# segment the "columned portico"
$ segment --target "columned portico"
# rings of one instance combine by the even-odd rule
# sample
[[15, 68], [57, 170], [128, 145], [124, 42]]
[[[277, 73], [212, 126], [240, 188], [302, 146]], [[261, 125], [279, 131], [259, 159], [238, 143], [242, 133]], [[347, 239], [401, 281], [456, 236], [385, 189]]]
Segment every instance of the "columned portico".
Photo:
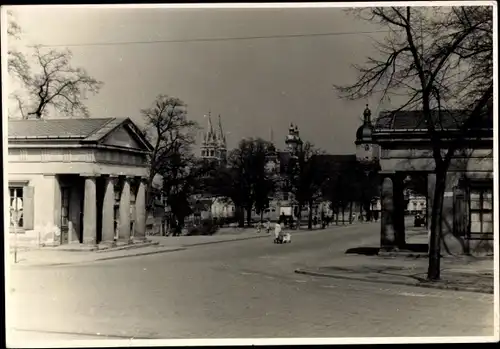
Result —
[[115, 219], [114, 209], [115, 199], [115, 185], [117, 181], [117, 176], [110, 175], [105, 177], [105, 190], [102, 208], [102, 243], [113, 243], [115, 239], [115, 229], [114, 225]]
[[393, 185], [392, 176], [389, 174], [382, 174], [381, 197], [381, 250], [388, 251], [393, 249], [395, 245], [395, 236], [393, 220], [394, 205], [393, 194]]
[[122, 186], [120, 198], [119, 209], [118, 237], [118, 240], [125, 241], [129, 241], [131, 238], [131, 225], [130, 200], [131, 196], [130, 189], [130, 177], [125, 176], [122, 180]]
[[402, 172], [396, 172], [393, 179], [393, 192], [394, 206], [393, 219], [395, 235], [395, 243], [398, 248], [404, 248], [406, 244], [405, 231], [405, 207], [406, 209], [404, 193], [405, 186], [404, 182], [406, 175]]
[[81, 175], [85, 178], [84, 191], [84, 200], [83, 223], [83, 243], [91, 245], [96, 244], [97, 218], [97, 207], [96, 202], [97, 198], [96, 191], [96, 175], [89, 174], [87, 175]]
[[406, 243], [405, 234], [405, 228], [404, 181], [404, 173], [396, 172], [391, 173], [381, 173], [381, 178], [382, 182], [381, 189], [382, 218], [381, 223], [381, 246], [382, 250], [389, 251], [395, 248], [404, 248]]
[[134, 228], [133, 236], [134, 240], [139, 241], [144, 241], [146, 238], [145, 232], [146, 228], [146, 192], [147, 178], [141, 177], [139, 181], [135, 204], [135, 215], [136, 213]]
[[136, 125], [128, 118], [83, 118], [77, 119], [9, 120], [9, 183], [10, 201], [22, 214], [16, 229], [29, 238], [37, 246], [80, 245], [85, 249], [108, 247], [121, 243], [141, 242], [145, 241], [146, 201], [146, 185], [138, 179], [148, 176], [148, 154], [154, 149]]

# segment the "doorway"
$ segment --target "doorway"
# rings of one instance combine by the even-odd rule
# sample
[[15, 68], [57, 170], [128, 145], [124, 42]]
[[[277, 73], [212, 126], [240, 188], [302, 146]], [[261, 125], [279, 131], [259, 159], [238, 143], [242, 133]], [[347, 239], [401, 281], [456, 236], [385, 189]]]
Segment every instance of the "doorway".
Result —
[[61, 230], [61, 239], [60, 244], [68, 244], [69, 240], [69, 223], [70, 221], [69, 216], [70, 210], [71, 188], [67, 186], [63, 186], [61, 189], [61, 220], [60, 224]]

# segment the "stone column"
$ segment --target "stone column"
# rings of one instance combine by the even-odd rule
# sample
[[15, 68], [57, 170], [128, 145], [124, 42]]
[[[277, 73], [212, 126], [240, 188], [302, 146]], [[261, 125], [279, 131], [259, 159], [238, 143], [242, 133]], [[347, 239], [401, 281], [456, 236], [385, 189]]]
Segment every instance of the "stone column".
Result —
[[96, 175], [84, 175], [85, 179], [84, 193], [83, 224], [83, 244], [96, 244], [97, 220], [96, 190]]
[[114, 223], [114, 214], [115, 192], [115, 184], [117, 180], [116, 176], [110, 176], [106, 177], [104, 199], [103, 197], [102, 218], [102, 243], [113, 243], [115, 238]]
[[393, 178], [393, 199], [394, 203], [393, 220], [395, 239], [395, 243], [398, 248], [404, 248], [406, 243], [405, 234], [405, 209], [406, 207], [404, 201], [404, 181], [405, 177], [404, 173], [397, 172]]
[[135, 206], [135, 213], [136, 215], [134, 229], [134, 241], [145, 241], [146, 239], [146, 182], [147, 178], [140, 178], [136, 197]]
[[131, 233], [130, 224], [131, 223], [130, 216], [130, 187], [129, 178], [125, 177], [123, 180], [123, 184], [120, 198], [119, 215], [118, 233], [119, 240], [130, 241], [131, 237]]
[[394, 249], [395, 243], [395, 236], [393, 220], [394, 216], [393, 214], [394, 210], [393, 189], [393, 183], [392, 179], [390, 175], [382, 176], [381, 204], [381, 250], [385, 251], [389, 251]]

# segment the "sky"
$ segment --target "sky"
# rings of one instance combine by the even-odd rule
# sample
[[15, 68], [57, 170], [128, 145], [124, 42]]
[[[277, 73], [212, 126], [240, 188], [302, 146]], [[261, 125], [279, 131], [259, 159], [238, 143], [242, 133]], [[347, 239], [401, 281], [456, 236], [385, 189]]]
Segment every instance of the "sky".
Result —
[[[206, 127], [207, 119], [203, 117], [210, 111], [214, 117], [221, 116], [230, 149], [243, 137], [261, 137], [269, 141], [272, 129], [275, 144], [282, 149], [290, 123], [298, 124], [301, 138], [330, 153], [337, 154], [351, 154], [355, 152], [355, 132], [360, 125], [365, 104], [369, 104], [375, 117], [380, 111], [391, 107], [386, 103], [380, 104], [378, 99], [350, 101], [340, 99], [333, 86], [353, 83], [358, 75], [351, 65], [363, 62], [373, 53], [372, 38], [381, 39], [386, 34], [382, 33], [216, 41], [131, 44], [117, 45], [117, 42], [140, 42], [218, 38], [232, 38], [305, 34], [366, 32], [381, 31], [380, 27], [356, 19], [341, 8], [216, 9], [130, 8], [84, 8], [23, 6], [11, 8], [23, 32], [20, 40], [15, 44], [24, 47], [35, 44], [52, 45], [59, 50], [67, 46], [73, 52], [72, 65], [86, 69], [90, 75], [105, 83], [100, 92], [86, 101], [91, 117], [129, 117], [139, 125], [145, 124], [139, 111], [151, 105], [159, 93], [174, 96], [187, 103], [188, 117]], [[85, 45], [90, 43], [107, 43], [107, 45]]]

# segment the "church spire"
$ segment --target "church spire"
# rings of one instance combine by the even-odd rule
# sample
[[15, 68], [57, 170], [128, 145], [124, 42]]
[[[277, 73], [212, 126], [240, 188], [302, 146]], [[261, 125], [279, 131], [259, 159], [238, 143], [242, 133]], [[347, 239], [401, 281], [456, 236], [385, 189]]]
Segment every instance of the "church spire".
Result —
[[226, 138], [223, 129], [221, 120], [221, 116], [219, 113], [218, 117], [219, 135], [220, 141], [225, 147], [226, 142]]

